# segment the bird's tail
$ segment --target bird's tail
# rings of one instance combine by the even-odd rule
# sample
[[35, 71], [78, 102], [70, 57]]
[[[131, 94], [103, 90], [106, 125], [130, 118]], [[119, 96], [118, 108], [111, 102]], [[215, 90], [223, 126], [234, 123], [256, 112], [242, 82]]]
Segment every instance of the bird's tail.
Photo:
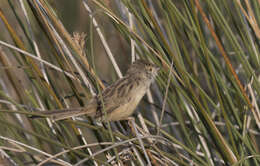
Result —
[[55, 121], [57, 121], [67, 119], [69, 118], [78, 116], [86, 114], [89, 116], [94, 116], [94, 111], [90, 110], [86, 110], [86, 108], [71, 108], [67, 109], [59, 109], [47, 111], [43, 111], [38, 115], [30, 117], [33, 118], [42, 118], [46, 117], [51, 119]]

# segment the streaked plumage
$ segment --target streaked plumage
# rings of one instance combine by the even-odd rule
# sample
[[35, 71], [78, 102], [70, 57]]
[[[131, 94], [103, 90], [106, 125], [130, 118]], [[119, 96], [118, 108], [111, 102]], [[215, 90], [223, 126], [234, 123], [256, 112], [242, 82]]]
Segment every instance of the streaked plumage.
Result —
[[101, 95], [92, 98], [85, 106], [87, 107], [81, 108], [45, 111], [41, 112], [44, 115], [56, 121], [82, 115], [86, 115], [94, 118], [101, 121], [105, 121], [105, 117], [102, 111], [106, 111], [108, 121], [112, 121], [123, 120], [131, 116], [138, 104], [149, 88], [150, 85], [153, 81], [159, 69], [156, 65], [146, 62], [142, 60], [138, 60], [132, 64], [124, 77], [118, 80], [104, 90]]

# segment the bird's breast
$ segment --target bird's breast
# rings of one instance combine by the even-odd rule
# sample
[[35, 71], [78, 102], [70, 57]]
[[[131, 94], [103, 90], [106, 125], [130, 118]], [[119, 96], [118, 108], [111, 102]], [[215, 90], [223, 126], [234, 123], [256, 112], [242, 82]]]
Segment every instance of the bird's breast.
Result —
[[115, 110], [110, 114], [109, 114], [107, 118], [109, 121], [124, 120], [130, 116], [132, 115], [140, 101], [145, 94], [148, 88], [144, 86], [139, 86], [134, 88], [130, 91], [129, 91], [128, 95], [124, 97], [128, 98], [128, 101], [123, 104]]

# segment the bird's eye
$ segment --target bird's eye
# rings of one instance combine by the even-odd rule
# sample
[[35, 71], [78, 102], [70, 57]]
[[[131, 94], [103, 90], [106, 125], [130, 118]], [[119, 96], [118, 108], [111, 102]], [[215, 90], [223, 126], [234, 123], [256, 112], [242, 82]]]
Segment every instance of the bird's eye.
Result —
[[152, 71], [152, 67], [150, 66], [148, 66], [148, 69], [151, 73]]

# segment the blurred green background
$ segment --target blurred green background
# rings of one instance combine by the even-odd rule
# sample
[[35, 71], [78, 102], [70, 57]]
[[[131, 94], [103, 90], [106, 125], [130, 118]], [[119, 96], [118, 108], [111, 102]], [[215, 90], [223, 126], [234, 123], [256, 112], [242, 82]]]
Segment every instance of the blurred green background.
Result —
[[[260, 91], [259, 76], [260, 1], [255, 0], [219, 1], [209, 0], [202, 1], [196, 0], [164, 0], [160, 1], [142, 0], [113, 0], [67, 1], [21, 0], [17, 1], [4, 0], [0, 2], [0, 119], [0, 165], [39, 165], [43, 164], [70, 165], [215, 165], [241, 165], [246, 166], [259, 165], [259, 141], [260, 113], [258, 108]], [[30, 115], [36, 115], [42, 110], [83, 107], [91, 97], [121, 77], [133, 60], [140, 58], [161, 66], [160, 73], [134, 114], [136, 131], [130, 131], [129, 122], [117, 122], [98, 124], [94, 120], [84, 116], [77, 119], [53, 122], [49, 119], [31, 119]]]

